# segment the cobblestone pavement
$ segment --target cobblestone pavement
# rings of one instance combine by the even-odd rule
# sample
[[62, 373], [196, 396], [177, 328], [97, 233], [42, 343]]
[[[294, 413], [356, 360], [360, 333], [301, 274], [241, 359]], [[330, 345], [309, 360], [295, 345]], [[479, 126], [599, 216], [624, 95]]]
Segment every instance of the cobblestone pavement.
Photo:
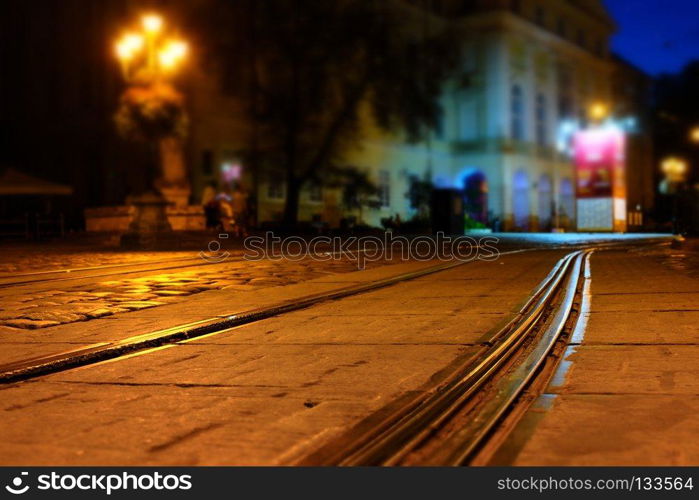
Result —
[[10, 276], [27, 273], [53, 271], [128, 264], [145, 263], [166, 260], [186, 259], [195, 256], [196, 252], [191, 251], [173, 252], [123, 252], [115, 250], [88, 250], [81, 248], [61, 248], [53, 249], [49, 246], [35, 247], [20, 246], [0, 247], [2, 258], [0, 265], [0, 277]]
[[[357, 263], [347, 260], [316, 261], [311, 259], [296, 262], [267, 260], [255, 262], [232, 260], [219, 264], [206, 264], [198, 259], [193, 259], [181, 268], [157, 271], [140, 270], [126, 274], [124, 269], [113, 268], [109, 277], [71, 277], [69, 281], [44, 281], [40, 279], [34, 282], [0, 289], [0, 326], [25, 329], [37, 329], [149, 308], [180, 301], [191, 295], [210, 290], [237, 288], [243, 290], [292, 284], [332, 274], [357, 271]], [[108, 264], [142, 264], [157, 257], [157, 261], [183, 259], [197, 257], [195, 252], [156, 253], [131, 253], [123, 255], [111, 255], [97, 252], [91, 258], [88, 254], [62, 256], [53, 254], [43, 265], [50, 263], [59, 268], [89, 267]], [[19, 273], [33, 269], [34, 261], [23, 268], [23, 258], [6, 265]], [[381, 265], [380, 261], [366, 267]]]

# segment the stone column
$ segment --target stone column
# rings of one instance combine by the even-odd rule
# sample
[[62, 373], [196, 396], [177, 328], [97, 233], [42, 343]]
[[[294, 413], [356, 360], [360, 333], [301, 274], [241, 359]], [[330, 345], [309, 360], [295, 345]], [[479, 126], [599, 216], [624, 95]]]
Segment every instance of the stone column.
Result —
[[160, 178], [156, 181], [156, 185], [167, 201], [177, 207], [188, 206], [191, 190], [187, 174], [182, 145], [181, 141], [177, 138], [173, 137], [169, 137], [160, 140], [161, 174]]
[[169, 203], [156, 193], [148, 192], [138, 197], [132, 202], [135, 207], [135, 212], [129, 227], [128, 231], [121, 236], [121, 246], [127, 248], [155, 248], [164, 235], [172, 229], [167, 217], [165, 209]]

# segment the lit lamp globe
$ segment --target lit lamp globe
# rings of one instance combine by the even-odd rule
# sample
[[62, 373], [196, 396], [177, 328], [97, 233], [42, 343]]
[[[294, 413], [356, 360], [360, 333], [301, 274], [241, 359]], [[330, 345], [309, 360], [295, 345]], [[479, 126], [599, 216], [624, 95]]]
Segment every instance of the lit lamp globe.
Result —
[[596, 122], [600, 122], [604, 120], [608, 116], [609, 112], [607, 105], [601, 102], [594, 102], [590, 107], [588, 111], [589, 118]]
[[664, 159], [661, 165], [662, 171], [670, 182], [682, 182], [687, 171], [687, 164], [685, 160], [674, 157]]
[[690, 134], [689, 138], [692, 143], [699, 144], [699, 126], [696, 126], [690, 130]]

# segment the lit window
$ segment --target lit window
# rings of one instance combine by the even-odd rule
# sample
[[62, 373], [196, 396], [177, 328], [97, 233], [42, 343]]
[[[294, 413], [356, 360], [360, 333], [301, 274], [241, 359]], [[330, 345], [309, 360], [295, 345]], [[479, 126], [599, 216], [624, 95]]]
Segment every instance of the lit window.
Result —
[[518, 85], [513, 85], [511, 89], [511, 138], [515, 140], [524, 140], [524, 101], [522, 88]]
[[380, 204], [381, 208], [386, 208], [390, 207], [390, 172], [386, 170], [379, 171], [378, 186], [379, 192], [378, 192]]
[[547, 117], [546, 100], [545, 95], [539, 94], [536, 99], [536, 129], [537, 145], [544, 147], [547, 143]]

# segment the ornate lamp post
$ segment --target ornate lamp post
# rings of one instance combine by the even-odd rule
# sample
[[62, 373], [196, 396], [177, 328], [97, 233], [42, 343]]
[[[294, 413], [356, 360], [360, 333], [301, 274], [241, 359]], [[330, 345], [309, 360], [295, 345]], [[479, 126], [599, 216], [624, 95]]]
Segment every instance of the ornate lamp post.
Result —
[[122, 95], [115, 118], [118, 130], [123, 137], [145, 144], [149, 148], [148, 190], [133, 201], [136, 211], [128, 232], [122, 238], [122, 244], [129, 246], [148, 246], [157, 238], [157, 234], [171, 230], [166, 213], [166, 206], [172, 203], [163, 195], [166, 188], [173, 184], [172, 179], [185, 179], [184, 168], [181, 156], [175, 155], [175, 172], [173, 176], [171, 168], [160, 168], [171, 162], [173, 148], [179, 147], [179, 141], [186, 133], [187, 121], [182, 95], [171, 85], [171, 80], [187, 56], [189, 46], [182, 40], [166, 34], [164, 20], [156, 14], [148, 14], [141, 17], [139, 28], [126, 33], [115, 43], [115, 52], [121, 66], [123, 76], [128, 86]]

